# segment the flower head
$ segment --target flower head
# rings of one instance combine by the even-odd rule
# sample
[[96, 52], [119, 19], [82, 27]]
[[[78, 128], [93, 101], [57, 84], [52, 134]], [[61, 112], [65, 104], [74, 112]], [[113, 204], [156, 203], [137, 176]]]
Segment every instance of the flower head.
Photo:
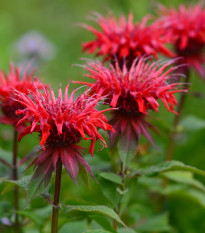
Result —
[[87, 76], [95, 80], [95, 83], [79, 82], [88, 85], [91, 89], [90, 94], [98, 94], [103, 96], [107, 96], [105, 103], [110, 105], [112, 107], [118, 108], [117, 110], [113, 110], [113, 117], [111, 122], [117, 132], [115, 135], [113, 132], [111, 139], [111, 146], [115, 141], [118, 134], [130, 134], [126, 137], [130, 139], [131, 131], [138, 142], [140, 134], [144, 134], [151, 142], [152, 140], [147, 130], [147, 126], [152, 127], [149, 123], [144, 120], [149, 110], [158, 111], [159, 105], [158, 101], [159, 99], [163, 102], [169, 112], [170, 111], [176, 113], [173, 106], [178, 104], [174, 94], [183, 90], [179, 89], [179, 83], [168, 84], [168, 79], [174, 79], [176, 75], [172, 75], [172, 71], [176, 68], [172, 67], [168, 68], [174, 61], [172, 60], [160, 65], [160, 62], [152, 63], [147, 62], [146, 60], [141, 58], [142, 59], [135, 60], [129, 70], [127, 68], [125, 64], [122, 70], [117, 61], [115, 66], [111, 65], [108, 69], [99, 62], [92, 62], [88, 61], [84, 67], [88, 72]]
[[[38, 132], [41, 139], [40, 143], [44, 148], [36, 158], [31, 162], [37, 167], [36, 172], [44, 173], [48, 178], [56, 168], [58, 161], [62, 162], [71, 178], [76, 182], [77, 176], [79, 169], [79, 163], [84, 166], [89, 174], [93, 176], [92, 171], [82, 155], [83, 148], [76, 144], [82, 139], [91, 140], [89, 152], [93, 155], [95, 141], [100, 140], [104, 146], [107, 146], [102, 136], [98, 133], [97, 128], [101, 128], [104, 130], [113, 130], [111, 126], [107, 123], [107, 120], [102, 113], [108, 110], [100, 111], [95, 109], [97, 103], [102, 97], [87, 97], [86, 93], [82, 95], [74, 100], [74, 91], [68, 99], [68, 85], [65, 89], [65, 94], [63, 99], [60, 87], [57, 99], [55, 96], [52, 89], [44, 88], [44, 93], [37, 92], [33, 95], [33, 99], [22, 93], [16, 92], [17, 101], [25, 106], [25, 110], [18, 110], [17, 114], [25, 116], [19, 121], [18, 125], [24, 122], [30, 122], [30, 125], [25, 128], [19, 135], [19, 141], [26, 135], [34, 132]], [[46, 166], [46, 170], [41, 168]]]
[[19, 120], [21, 116], [17, 116], [15, 113], [17, 109], [25, 109], [24, 105], [14, 100], [13, 99], [14, 96], [13, 89], [15, 89], [27, 95], [31, 92], [35, 92], [36, 90], [41, 89], [43, 88], [44, 84], [40, 82], [36, 79], [37, 80], [33, 80], [34, 74], [34, 70], [29, 73], [27, 68], [23, 73], [22, 70], [18, 67], [14, 67], [11, 63], [10, 68], [10, 72], [11, 73], [7, 74], [1, 70], [0, 71], [0, 106], [2, 113], [0, 117], [0, 122], [4, 124], [9, 124], [15, 126]]
[[21, 36], [15, 44], [15, 48], [17, 52], [20, 56], [26, 60], [36, 58], [34, 59], [43, 60], [49, 60], [55, 57], [57, 51], [56, 50], [55, 46], [49, 41], [48, 41], [46, 37], [39, 32], [37, 31], [32, 30], [27, 32], [22, 36]]
[[198, 73], [203, 77], [205, 75], [205, 71], [203, 67], [205, 60], [204, 52], [205, 44], [205, 9], [200, 2], [194, 6], [185, 7], [184, 5], [180, 5], [179, 9], [166, 9], [165, 7], [161, 6], [160, 14], [159, 12], [160, 17], [157, 23], [164, 29], [165, 35], [168, 41], [170, 41], [174, 46], [175, 52], [177, 56], [184, 58], [185, 62], [190, 66], [195, 68]]
[[136, 24], [133, 23], [133, 15], [129, 13], [128, 22], [124, 16], [121, 16], [117, 22], [116, 18], [112, 15], [106, 18], [100, 15], [97, 15], [95, 20], [102, 30], [98, 30], [88, 25], [83, 25], [85, 28], [93, 33], [95, 37], [95, 39], [89, 42], [83, 43], [83, 50], [98, 55], [102, 56], [104, 60], [109, 60], [114, 61], [116, 57], [121, 67], [122, 66], [125, 58], [128, 66], [132, 64], [133, 60], [137, 57], [141, 57], [145, 55], [157, 57], [157, 53], [161, 53], [170, 57], [172, 54], [164, 45], [164, 40], [162, 37], [162, 31], [159, 25], [153, 24], [146, 26], [148, 17], [143, 18], [143, 19], [140, 23]]

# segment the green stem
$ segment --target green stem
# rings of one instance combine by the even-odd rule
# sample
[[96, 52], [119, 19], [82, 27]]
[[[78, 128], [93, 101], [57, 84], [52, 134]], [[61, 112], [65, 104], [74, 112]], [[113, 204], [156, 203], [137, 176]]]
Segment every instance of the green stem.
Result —
[[[119, 189], [120, 187], [121, 191], [125, 191], [126, 185], [126, 176], [125, 178], [126, 172], [124, 168], [123, 170], [123, 165], [121, 161], [121, 163], [120, 174], [122, 178], [122, 185], [119, 185]], [[122, 201], [120, 198], [120, 202], [119, 200], [117, 211], [116, 211], [119, 216], [120, 216], [121, 205], [121, 201]], [[117, 231], [118, 227], [118, 222], [115, 220], [113, 220], [113, 229]]]
[[60, 195], [61, 183], [62, 167], [62, 163], [60, 160], [58, 163], [58, 166], [56, 170], [55, 185], [55, 189], [53, 205], [52, 220], [52, 226], [51, 233], [57, 233], [58, 231], [58, 220], [60, 205], [59, 206]]
[[[14, 128], [13, 145], [13, 172], [12, 176], [13, 180], [18, 180], [18, 173], [17, 164], [18, 148], [18, 133]], [[15, 216], [15, 220], [16, 232], [19, 232], [19, 216], [17, 212], [18, 212], [19, 208], [19, 190], [17, 186], [15, 186], [14, 189], [14, 200]]]
[[[174, 154], [175, 144], [175, 138], [180, 119], [181, 119], [182, 112], [186, 101], [187, 95], [187, 93], [186, 92], [182, 92], [180, 98], [179, 103], [177, 109], [178, 116], [176, 114], [173, 123], [173, 128], [171, 133], [170, 134], [167, 150], [166, 156], [165, 160], [168, 161], [172, 160]], [[187, 89], [187, 86], [190, 79], [190, 73], [191, 72], [187, 71], [185, 79], [185, 82], [183, 88], [186, 89]]]

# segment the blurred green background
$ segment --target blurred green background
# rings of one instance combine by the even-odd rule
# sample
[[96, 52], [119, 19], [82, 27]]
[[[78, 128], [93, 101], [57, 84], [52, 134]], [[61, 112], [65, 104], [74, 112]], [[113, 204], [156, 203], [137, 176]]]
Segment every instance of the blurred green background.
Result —
[[[77, 25], [79, 23], [86, 23], [96, 25], [87, 17], [94, 11], [104, 14], [111, 10], [117, 17], [121, 14], [127, 15], [131, 10], [137, 22], [144, 16], [151, 13], [155, 13], [158, 3], [175, 7], [182, 3], [189, 4], [199, 2], [197, 1], [163, 0], [159, 1], [143, 0], [62, 0], [55, 1], [43, 0], [0, 0], [0, 68], [4, 70], [8, 70], [10, 61], [17, 63], [25, 62], [25, 60], [17, 50], [17, 44], [22, 37], [31, 31], [35, 31], [44, 36], [48, 44], [52, 46], [52, 55], [40, 60], [36, 65], [39, 67], [37, 73], [44, 82], [50, 83], [56, 91], [61, 83], [63, 88], [67, 84], [69, 80], [83, 80], [83, 72], [81, 68], [71, 65], [84, 63], [79, 58], [86, 57], [93, 57], [82, 53], [81, 42], [91, 40], [92, 35]], [[205, 128], [204, 124], [205, 116], [205, 83], [193, 71], [190, 88], [184, 111], [181, 128], [181, 132], [177, 141], [174, 159], [179, 160], [199, 168], [205, 170]], [[169, 219], [176, 229], [171, 232], [186, 233], [200, 233], [205, 232], [205, 208], [198, 200], [189, 201], [186, 196], [179, 196], [170, 198], [169, 207], [170, 210]], [[108, 204], [108, 202], [100, 196], [101, 191], [98, 185], [92, 183], [90, 191], [84, 186], [75, 186], [66, 174], [63, 179], [63, 188], [66, 187], [62, 194], [62, 199], [66, 203], [89, 203]], [[157, 124], [161, 135], [152, 134], [159, 149], [150, 148], [150, 152], [153, 152], [154, 158], [150, 155], [146, 158], [152, 163], [156, 163], [163, 160], [168, 138], [167, 133], [173, 119], [173, 114], [166, 111], [162, 104], [159, 113], [151, 113], [150, 115], [157, 119], [153, 124]], [[1, 139], [0, 146], [5, 150], [10, 150], [11, 146], [12, 131], [6, 126], [0, 126], [0, 133]], [[29, 136], [21, 142], [19, 146], [21, 156], [27, 153], [37, 144], [38, 140], [33, 136]], [[108, 150], [99, 151], [102, 160], [106, 163], [109, 159]], [[89, 158], [92, 168], [98, 168], [98, 158]], [[32, 205], [33, 208], [41, 208], [41, 203], [38, 198]], [[62, 225], [67, 221], [62, 217], [60, 223]], [[149, 202], [146, 198], [143, 203], [149, 206]], [[7, 172], [0, 167], [2, 175]], [[72, 84], [71, 90], [78, 85]], [[28, 232], [36, 232], [31, 228]], [[143, 138], [141, 142], [147, 142]], [[205, 182], [200, 176], [201, 182]], [[205, 197], [203, 197], [204, 204], [205, 205]]]
[[57, 48], [56, 56], [48, 62], [42, 62], [40, 65], [39, 74], [43, 77], [43, 81], [51, 83], [53, 87], [57, 88], [60, 81], [63, 85], [67, 83], [69, 79], [77, 79], [81, 78], [81, 69], [72, 66], [72, 64], [80, 63], [79, 58], [87, 56], [81, 53], [81, 42], [92, 38], [91, 34], [78, 26], [77, 23], [83, 23], [94, 24], [92, 21], [88, 20], [88, 16], [94, 11], [105, 14], [110, 10], [118, 16], [122, 13], [126, 15], [131, 11], [135, 15], [135, 20], [140, 20], [145, 14], [153, 13], [156, 8], [156, 5], [160, 2], [169, 6], [176, 6], [181, 2], [197, 2], [195, 1], [163, 0], [159, 1], [141, 0], [78, 0], [61, 0], [57, 1], [39, 0], [20, 0], [16, 1], [8, 0], [2, 0], [0, 3], [0, 49], [1, 53], [0, 60], [0, 67], [4, 69], [8, 69], [8, 62], [11, 60], [15, 62], [19, 60], [19, 56], [15, 55], [14, 44], [26, 33], [33, 30], [37, 31], [47, 38]]

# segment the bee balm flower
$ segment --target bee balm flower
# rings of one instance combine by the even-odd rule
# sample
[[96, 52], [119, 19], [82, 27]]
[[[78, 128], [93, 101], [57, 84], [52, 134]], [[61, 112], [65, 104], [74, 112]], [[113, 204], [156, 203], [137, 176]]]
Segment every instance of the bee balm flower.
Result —
[[27, 95], [31, 92], [35, 92], [38, 89], [42, 89], [44, 85], [40, 82], [36, 80], [33, 80], [34, 72], [33, 70], [29, 75], [28, 70], [23, 71], [22, 77], [21, 79], [21, 74], [20, 76], [21, 71], [19, 67], [15, 67], [11, 64], [10, 68], [10, 72], [8, 75], [1, 70], [0, 71], [0, 106], [2, 114], [0, 117], [0, 121], [1, 123], [16, 126], [17, 122], [19, 121], [20, 117], [15, 114], [16, 110], [25, 108], [23, 104], [20, 103], [13, 100], [14, 96], [14, 94], [12, 90], [15, 89]]
[[170, 42], [174, 45], [175, 52], [177, 56], [184, 58], [185, 61], [189, 67], [193, 67], [203, 78], [205, 74], [205, 71], [203, 65], [205, 61], [204, 49], [205, 47], [205, 9], [201, 3], [196, 4], [198, 5], [186, 7], [181, 4], [178, 10], [174, 9], [166, 9], [165, 7], [161, 7], [160, 16], [158, 23], [164, 30], [165, 35]]
[[87, 85], [91, 88], [90, 95], [96, 94], [107, 97], [104, 103], [118, 109], [112, 111], [113, 115], [110, 123], [116, 131], [116, 133], [111, 133], [110, 142], [112, 147], [113, 146], [117, 136], [120, 135], [125, 136], [127, 141], [134, 140], [138, 142], [140, 135], [144, 134], [152, 143], [152, 139], [146, 127], [153, 127], [144, 119], [150, 109], [151, 110], [158, 112], [159, 105], [158, 100], [162, 100], [168, 111], [174, 112], [174, 105], [177, 105], [177, 101], [174, 94], [183, 90], [179, 89], [179, 83], [168, 84], [168, 79], [174, 79], [174, 77], [171, 73], [175, 68], [169, 67], [174, 61], [165, 62], [162, 66], [159, 62], [153, 63], [148, 63], [142, 58], [138, 60], [136, 59], [129, 70], [127, 68], [125, 64], [122, 70], [117, 61], [115, 66], [111, 65], [108, 69], [99, 62], [92, 62], [88, 61], [84, 67], [88, 72], [87, 76], [95, 80], [95, 83], [80, 82], [76, 82]]
[[112, 15], [106, 18], [100, 15], [97, 15], [95, 20], [102, 30], [98, 30], [92, 27], [87, 25], [82, 26], [93, 33], [95, 37], [95, 39], [89, 42], [83, 43], [83, 50], [92, 53], [96, 53], [97, 56], [102, 56], [104, 60], [109, 60], [113, 61], [117, 59], [121, 67], [122, 67], [125, 58], [128, 67], [132, 64], [133, 60], [137, 57], [148, 56], [152, 56], [157, 57], [157, 53], [161, 53], [167, 56], [172, 56], [173, 54], [166, 48], [164, 44], [165, 42], [161, 35], [162, 35], [162, 31], [160, 26], [155, 24], [147, 25], [148, 17], [145, 17], [140, 23], [136, 24], [133, 23], [133, 15], [129, 13], [128, 22], [124, 16], [119, 17], [119, 21]]
[[44, 149], [40, 153], [32, 162], [36, 168], [34, 175], [43, 174], [44, 178], [50, 181], [51, 174], [56, 168], [58, 161], [62, 162], [71, 178], [76, 182], [77, 176], [79, 169], [79, 163], [84, 166], [88, 173], [93, 176], [92, 172], [82, 154], [84, 148], [78, 145], [81, 139], [88, 140], [92, 140], [89, 151], [93, 156], [95, 141], [100, 140], [106, 147], [106, 144], [102, 136], [98, 133], [97, 128], [101, 128], [104, 130], [113, 130], [111, 126], [107, 123], [107, 120], [102, 113], [109, 110], [99, 111], [95, 109], [96, 105], [101, 98], [102, 97], [89, 97], [84, 94], [74, 100], [74, 91], [68, 99], [68, 85], [65, 89], [65, 94], [63, 99], [60, 87], [59, 92], [57, 99], [55, 96], [52, 89], [45, 88], [43, 94], [38, 92], [33, 95], [33, 99], [22, 93], [16, 92], [17, 101], [25, 106], [25, 110], [18, 110], [17, 114], [25, 116], [19, 121], [18, 125], [24, 122], [30, 122], [30, 125], [21, 132], [20, 131], [19, 140], [20, 140], [26, 135], [34, 132], [38, 132], [41, 139], [40, 143]]

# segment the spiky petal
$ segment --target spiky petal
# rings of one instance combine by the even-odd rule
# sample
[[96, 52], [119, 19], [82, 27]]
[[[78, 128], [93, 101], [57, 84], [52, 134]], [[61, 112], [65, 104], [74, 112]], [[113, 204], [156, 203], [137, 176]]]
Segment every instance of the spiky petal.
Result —
[[26, 122], [31, 123], [19, 134], [19, 141], [26, 135], [34, 132], [38, 132], [41, 139], [40, 143], [44, 149], [33, 161], [34, 166], [37, 167], [36, 172], [41, 171], [41, 168], [45, 163], [49, 165], [47, 172], [49, 174], [56, 169], [58, 161], [62, 162], [71, 178], [76, 182], [79, 169], [79, 163], [84, 166], [88, 173], [93, 177], [92, 171], [82, 155], [83, 148], [76, 144], [83, 138], [85, 140], [91, 140], [91, 143], [89, 151], [93, 157], [94, 145], [97, 140], [100, 140], [104, 146], [106, 146], [106, 142], [97, 130], [97, 128], [114, 131], [112, 127], [108, 124], [103, 112], [109, 110], [99, 111], [95, 109], [97, 103], [103, 97], [88, 97], [86, 93], [73, 100], [75, 90], [68, 99], [68, 85], [66, 88], [64, 98], [60, 87], [58, 96], [56, 98], [52, 89], [44, 88], [44, 93], [38, 92], [32, 95], [33, 98], [16, 91], [16, 97], [17, 101], [25, 106], [25, 110], [18, 110], [17, 113], [24, 116], [19, 122], [19, 124]]
[[13, 89], [15, 89], [27, 95], [31, 92], [34, 92], [39, 89], [43, 89], [44, 84], [39, 81], [36, 78], [34, 81], [34, 77], [35, 69], [30, 72], [29, 71], [29, 67], [27, 67], [24, 71], [18, 67], [15, 67], [12, 63], [10, 66], [10, 73], [6, 74], [4, 71], [0, 70], [0, 105], [2, 113], [0, 117], [0, 122], [4, 124], [9, 124], [14, 126], [15, 127], [17, 122], [19, 121], [20, 117], [15, 114], [16, 110], [19, 109], [24, 109], [24, 105], [20, 103], [13, 100], [14, 95], [13, 93]]
[[160, 6], [159, 16], [161, 16], [156, 23], [161, 26], [164, 30], [164, 35], [170, 43], [172, 43], [174, 47], [176, 55], [177, 56], [184, 58], [183, 64], [185, 61], [189, 67], [193, 67], [201, 76], [201, 77], [205, 77], [205, 71], [204, 67], [205, 57], [204, 53], [205, 45], [205, 9], [202, 3], [199, 3], [194, 6], [190, 6], [186, 7], [180, 4], [179, 9], [170, 8], [172, 9], [167, 9], [163, 6]]
[[[114, 110], [114, 113], [111, 122], [115, 130], [120, 134], [127, 134], [128, 129], [136, 137], [136, 141], [138, 141], [141, 134], [144, 134], [152, 143], [152, 139], [147, 130], [147, 126], [152, 126], [144, 120], [149, 110], [153, 110], [158, 112], [159, 105], [158, 100], [161, 100], [169, 111], [176, 113], [173, 106], [178, 104], [174, 94], [185, 90], [180, 89], [180, 83], [174, 83], [168, 84], [168, 80], [174, 80], [177, 76], [176, 74], [172, 74], [172, 72], [175, 68], [169, 66], [176, 61], [172, 60], [161, 64], [158, 62], [154, 63], [148, 62], [144, 59], [140, 59], [136, 59], [129, 70], [124, 64], [123, 70], [119, 67], [119, 63], [117, 61], [115, 66], [112, 65], [108, 68], [104, 66], [99, 62], [88, 61], [84, 67], [88, 72], [87, 76], [95, 80], [94, 83], [80, 82], [76, 82], [90, 86], [90, 95], [98, 94], [106, 97], [105, 103], [110, 105], [111, 107], [118, 108], [118, 110]], [[115, 141], [117, 134], [111, 133], [111, 146]]]
[[160, 26], [153, 23], [147, 26], [148, 17], [144, 17], [140, 23], [133, 24], [133, 15], [129, 13], [128, 20], [126, 20], [125, 16], [121, 16], [118, 21], [113, 15], [104, 18], [101, 14], [96, 14], [95, 20], [100, 27], [100, 31], [88, 25], [83, 25], [83, 27], [93, 33], [95, 37], [95, 39], [89, 42], [83, 43], [83, 50], [92, 53], [96, 53], [97, 56], [102, 56], [104, 61], [109, 60], [114, 61], [116, 57], [121, 67], [123, 64], [125, 58], [126, 60], [127, 66], [131, 65], [133, 61], [136, 57], [148, 56], [152, 56], [157, 57], [158, 52], [167, 56], [173, 56], [172, 52], [169, 51], [165, 46], [165, 41], [162, 36], [163, 32]]

